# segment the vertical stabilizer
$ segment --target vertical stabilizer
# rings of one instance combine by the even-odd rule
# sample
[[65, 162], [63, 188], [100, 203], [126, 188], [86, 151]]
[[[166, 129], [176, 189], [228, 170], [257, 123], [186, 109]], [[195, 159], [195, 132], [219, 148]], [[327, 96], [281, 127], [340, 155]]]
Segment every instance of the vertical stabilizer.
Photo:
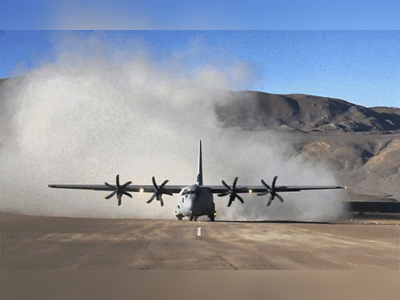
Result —
[[197, 185], [201, 186], [202, 184], [203, 186], [203, 177], [202, 160], [202, 143], [200, 139], [199, 147], [198, 162], [197, 179]]

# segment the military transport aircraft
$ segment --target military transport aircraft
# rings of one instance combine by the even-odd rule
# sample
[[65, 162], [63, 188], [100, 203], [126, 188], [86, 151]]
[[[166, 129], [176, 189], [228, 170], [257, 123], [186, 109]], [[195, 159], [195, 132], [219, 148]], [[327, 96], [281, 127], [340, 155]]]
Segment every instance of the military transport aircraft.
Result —
[[112, 185], [106, 182], [104, 185], [82, 185], [60, 184], [48, 184], [49, 188], [75, 189], [90, 190], [111, 191], [111, 193], [104, 198], [109, 199], [116, 195], [118, 200], [119, 207], [122, 202], [122, 196], [125, 195], [132, 198], [130, 192], [149, 193], [154, 193], [146, 203], [151, 203], [154, 199], [160, 202], [162, 207], [164, 203], [162, 196], [163, 194], [172, 196], [173, 194], [178, 193], [175, 215], [180, 221], [184, 217], [188, 217], [190, 221], [195, 220], [200, 216], [207, 215], [210, 221], [214, 221], [216, 214], [213, 194], [217, 194], [220, 197], [229, 196], [228, 207], [230, 207], [233, 201], [237, 199], [244, 204], [243, 198], [238, 194], [243, 193], [257, 193], [257, 196], [270, 195], [267, 205], [268, 207], [276, 197], [283, 203], [283, 199], [277, 192], [298, 192], [302, 190], [342, 189], [345, 187], [337, 186], [276, 186], [277, 176], [273, 178], [271, 187], [261, 178], [262, 186], [237, 186], [238, 176], [234, 180], [232, 186], [229, 185], [222, 179], [222, 186], [209, 186], [203, 185], [202, 154], [202, 144], [200, 140], [199, 149], [198, 162], [197, 183], [191, 186], [175, 185], [167, 186], [168, 180], [165, 180], [161, 185], [157, 185], [155, 178], [152, 177], [152, 185], [132, 185], [130, 180], [121, 186], [118, 174], [116, 177], [116, 184]]

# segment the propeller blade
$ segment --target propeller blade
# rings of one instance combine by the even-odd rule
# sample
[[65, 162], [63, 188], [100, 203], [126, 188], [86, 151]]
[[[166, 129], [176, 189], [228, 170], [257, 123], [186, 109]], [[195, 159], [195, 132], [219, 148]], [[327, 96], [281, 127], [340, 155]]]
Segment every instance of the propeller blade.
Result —
[[261, 180], [262, 184], [269, 190], [271, 190], [270, 186], [262, 179]]
[[147, 203], [151, 203], [154, 199], [156, 196], [156, 194], [153, 194], [149, 200], [148, 199]]
[[128, 186], [133, 182], [129, 181], [125, 183], [122, 187], [122, 188], [126, 188]]
[[230, 186], [226, 184], [227, 183], [223, 180], [222, 179], [222, 184], [229, 190], [230, 190]]
[[147, 202], [147, 203], [151, 203], [155, 198], [158, 202], [159, 200], [162, 207], [164, 204], [164, 200], [163, 202], [162, 195], [164, 194], [172, 196], [173, 194], [169, 192], [163, 192], [163, 189], [165, 185], [169, 182], [169, 180], [165, 180], [159, 187], [157, 184], [154, 176], [152, 177], [152, 181], [155, 191], [154, 189], [154, 193], [152, 196]]
[[272, 183], [272, 189], [275, 189], [275, 184], [277, 180], [277, 176], [275, 176]]
[[276, 185], [276, 183], [278, 176], [273, 177], [272, 186], [271, 188], [263, 179], [261, 179], [261, 183], [267, 188], [267, 191], [258, 193], [257, 195], [260, 196], [267, 195], [265, 194], [270, 194], [270, 197], [267, 204], [268, 207], [275, 198], [276, 197], [282, 202], [283, 202], [283, 198], [278, 194], [275, 192], [279, 191], [279, 187], [277, 190]]
[[267, 189], [267, 191], [261, 192], [256, 195], [260, 196], [263, 196], [271, 193], [271, 187], [262, 179], [261, 178], [261, 182]]
[[110, 188], [113, 189], [117, 188], [116, 187], [106, 182], [105, 181], [105, 185]]
[[237, 189], [236, 188], [236, 184], [238, 180], [238, 177], [235, 177], [233, 184], [233, 190]]
[[278, 194], [275, 194], [278, 199], [283, 203], [284, 202], [282, 197]]
[[222, 179], [222, 183], [228, 191], [221, 193], [220, 192], [217, 196], [221, 197], [229, 195], [228, 207], [230, 207], [233, 201], [237, 198], [238, 198], [241, 203], [244, 203], [243, 199], [237, 194], [240, 192], [244, 192], [248, 190], [245, 188], [241, 188], [237, 189], [236, 186], [238, 179], [238, 177], [235, 177], [233, 183], [232, 188], [223, 180]]
[[132, 195], [129, 193], [124, 191], [123, 194], [131, 198], [132, 198]]
[[117, 191], [116, 190], [112, 192], [112, 193], [105, 197], [106, 200], [107, 198], [107, 200], [111, 198], [116, 194], [117, 194]]
[[262, 196], [266, 195], [270, 193], [271, 192], [267, 191], [265, 192], [257, 193], [258, 196]]
[[122, 196], [125, 195], [131, 198], [132, 198], [132, 195], [125, 190], [132, 182], [130, 181], [126, 182], [125, 184], [121, 186], [120, 183], [119, 173], [116, 177], [116, 185], [112, 185], [106, 182], [105, 183], [106, 186], [113, 192], [104, 198], [107, 199], [107, 200], [111, 198], [116, 195], [117, 195], [118, 202], [118, 206], [120, 206], [122, 203]]
[[169, 182], [169, 180], [165, 180], [161, 185], [159, 188], [159, 190], [162, 190], [165, 185]]

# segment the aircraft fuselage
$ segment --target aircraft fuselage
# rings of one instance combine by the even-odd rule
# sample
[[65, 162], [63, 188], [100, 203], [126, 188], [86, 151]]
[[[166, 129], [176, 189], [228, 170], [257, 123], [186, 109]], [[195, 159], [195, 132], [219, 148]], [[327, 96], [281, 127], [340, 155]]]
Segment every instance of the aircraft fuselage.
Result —
[[179, 194], [178, 193], [175, 215], [180, 221], [183, 217], [187, 217], [191, 220], [196, 220], [197, 217], [205, 215], [209, 217], [210, 220], [214, 221], [215, 211], [215, 205], [213, 199], [213, 194], [211, 189], [206, 187], [201, 186], [196, 184], [183, 188]]

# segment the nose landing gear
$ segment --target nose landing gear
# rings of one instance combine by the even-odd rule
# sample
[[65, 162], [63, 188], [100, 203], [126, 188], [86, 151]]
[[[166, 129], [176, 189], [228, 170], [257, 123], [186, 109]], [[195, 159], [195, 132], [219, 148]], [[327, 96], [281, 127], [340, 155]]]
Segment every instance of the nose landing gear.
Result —
[[214, 213], [209, 215], [208, 216], [208, 217], [211, 222], [215, 221], [215, 216], [216, 218], [217, 213], [215, 210]]
[[178, 220], [182, 220], [183, 216], [181, 213], [175, 212], [175, 216]]

